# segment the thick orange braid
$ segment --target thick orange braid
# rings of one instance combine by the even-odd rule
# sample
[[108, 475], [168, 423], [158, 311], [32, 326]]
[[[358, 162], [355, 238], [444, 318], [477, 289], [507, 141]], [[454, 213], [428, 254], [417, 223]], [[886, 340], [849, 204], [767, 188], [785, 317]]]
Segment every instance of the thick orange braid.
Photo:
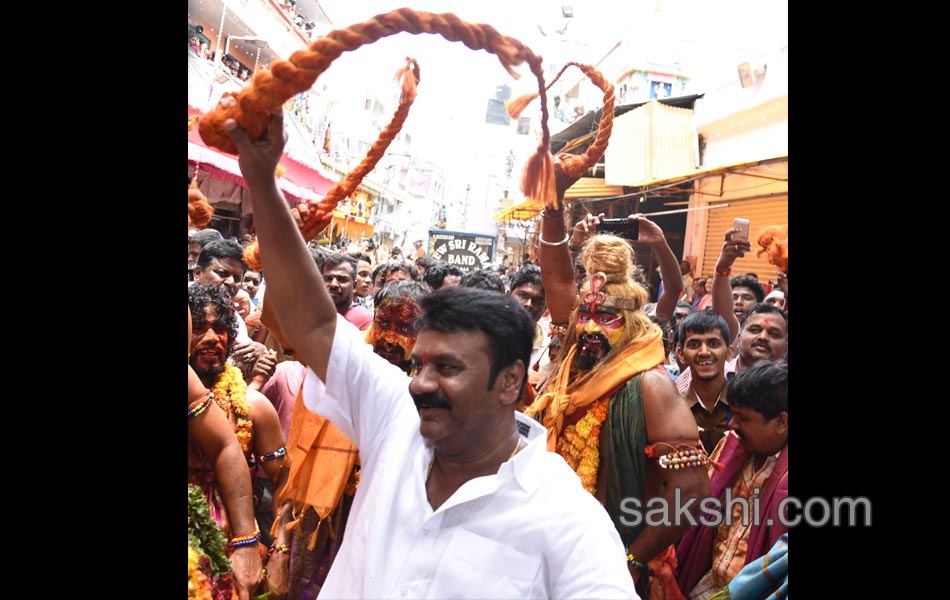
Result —
[[[418, 65], [414, 59], [406, 57], [407, 65], [396, 73], [396, 79], [402, 78], [402, 87], [398, 106], [390, 123], [385, 127], [360, 164], [341, 181], [334, 184], [323, 199], [300, 203], [291, 209], [291, 213], [305, 240], [309, 241], [315, 237], [332, 221], [333, 211], [340, 201], [350, 195], [358, 186], [367, 173], [373, 169], [400, 130], [409, 112], [410, 107], [416, 96], [416, 85], [420, 79], [420, 71]], [[245, 248], [243, 255], [244, 261], [253, 269], [259, 271], [261, 266], [259, 247], [256, 240]]]
[[358, 186], [367, 173], [372, 170], [385, 153], [387, 148], [398, 133], [408, 115], [410, 107], [416, 96], [416, 85], [420, 79], [419, 67], [415, 60], [407, 57], [407, 66], [396, 73], [396, 78], [402, 78], [402, 88], [397, 109], [391, 121], [383, 130], [361, 163], [342, 180], [333, 186], [321, 201], [310, 201], [309, 208], [314, 213], [308, 216], [295, 209], [291, 211], [306, 240], [312, 239], [331, 222], [333, 210], [341, 200], [349, 196]]
[[[614, 86], [604, 78], [602, 74], [592, 66], [575, 62], [568, 62], [558, 73], [545, 89], [550, 89], [566, 70], [571, 66], [576, 66], [599, 88], [604, 92], [602, 115], [596, 137], [583, 155], [570, 155], [561, 157], [562, 170], [569, 178], [577, 178], [590, 168], [596, 165], [605, 152], [612, 129], [615, 100]], [[506, 103], [507, 112], [513, 118], [517, 118], [530, 102], [537, 98], [539, 94], [527, 94]], [[547, 122], [546, 107], [546, 99], [542, 97], [542, 112], [543, 124]], [[561, 207], [553, 205], [555, 209]]]
[[[459, 41], [474, 50], [485, 50], [496, 55], [507, 72], [517, 79], [519, 75], [513, 70], [515, 66], [527, 61], [538, 80], [540, 95], [544, 98], [544, 92], [541, 59], [518, 40], [502, 35], [487, 24], [470, 25], [451, 13], [436, 14], [401, 8], [344, 29], [332, 31], [316, 41], [307, 49], [294, 52], [287, 61], [275, 61], [268, 70], [258, 70], [248, 87], [235, 94], [226, 94], [237, 101], [227, 108], [219, 106], [202, 116], [198, 123], [200, 134], [205, 144], [236, 155], [236, 148], [224, 129], [225, 119], [234, 118], [251, 139], [259, 138], [264, 132], [271, 114], [276, 113], [285, 101], [298, 92], [309, 89], [324, 70], [341, 54], [382, 38], [404, 31], [414, 35], [421, 33], [436, 33], [451, 41]], [[367, 172], [373, 168], [402, 126], [415, 93], [414, 87], [418, 79], [418, 66], [412, 66], [413, 78], [406, 75], [410, 70], [408, 65], [403, 74], [403, 88], [396, 114], [361, 164], [349, 175], [330, 190], [324, 199], [316, 203], [301, 202], [291, 211], [306, 240], [313, 239], [332, 219], [333, 210], [340, 200], [353, 192]], [[526, 173], [521, 186], [538, 191], [550, 189], [553, 197], [553, 164], [547, 149], [550, 137], [546, 122], [546, 108], [544, 108], [543, 140], [531, 162], [542, 163], [533, 169], [531, 177]], [[258, 269], [260, 265], [259, 250], [255, 242], [245, 250], [244, 259], [253, 268]]]
[[233, 96], [237, 102], [227, 108], [219, 106], [199, 119], [199, 133], [206, 144], [235, 155], [237, 150], [224, 128], [225, 119], [234, 118], [252, 140], [259, 138], [266, 129], [270, 116], [278, 111], [284, 102], [297, 93], [309, 89], [324, 70], [344, 52], [354, 50], [363, 45], [403, 31], [415, 35], [421, 33], [437, 33], [450, 41], [459, 41], [474, 50], [484, 49], [498, 56], [503, 67], [514, 77], [518, 77], [512, 67], [536, 56], [518, 40], [500, 34], [490, 25], [470, 25], [453, 14], [436, 14], [401, 8], [388, 13], [380, 14], [365, 22], [331, 32], [315, 41], [307, 49], [294, 52], [287, 61], [279, 60], [272, 63], [270, 69], [259, 70], [252, 79], [250, 85], [236, 94], [228, 93], [223, 96]]

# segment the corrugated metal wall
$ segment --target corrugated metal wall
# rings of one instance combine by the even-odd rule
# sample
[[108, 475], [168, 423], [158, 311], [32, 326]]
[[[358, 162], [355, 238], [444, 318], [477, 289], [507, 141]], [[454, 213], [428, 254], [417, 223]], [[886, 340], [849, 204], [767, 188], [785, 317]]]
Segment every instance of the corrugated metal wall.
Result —
[[652, 180], [679, 175], [695, 169], [697, 165], [695, 130], [693, 126], [693, 110], [664, 105], [655, 100], [615, 118], [610, 142], [605, 153], [606, 174], [605, 183], [609, 185], [637, 186]]
[[[738, 174], [730, 174], [724, 178], [716, 177], [704, 178], [699, 189], [706, 193], [701, 197], [709, 204], [729, 203], [728, 207], [704, 211], [708, 213], [701, 274], [708, 277], [712, 274], [723, 244], [725, 231], [732, 227], [733, 219], [738, 217], [750, 219], [750, 240], [752, 244], [752, 251], [736, 261], [733, 266], [733, 274], [754, 273], [763, 281], [775, 281], [777, 268], [769, 263], [765, 254], [760, 258], [756, 253], [762, 248], [756, 243], [760, 233], [768, 226], [788, 226], [788, 182]], [[787, 177], [787, 161], [748, 171], [752, 173], [759, 173], [778, 178]], [[714, 198], [711, 194], [720, 192], [721, 185], [722, 197]]]

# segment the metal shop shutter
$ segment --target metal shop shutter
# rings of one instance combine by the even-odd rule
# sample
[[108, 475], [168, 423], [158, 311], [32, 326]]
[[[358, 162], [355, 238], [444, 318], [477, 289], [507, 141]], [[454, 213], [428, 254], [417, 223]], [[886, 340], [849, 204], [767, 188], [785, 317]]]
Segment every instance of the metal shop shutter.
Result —
[[740, 201], [728, 200], [730, 206], [720, 209], [710, 211], [706, 234], [704, 258], [702, 268], [702, 275], [709, 276], [713, 274], [716, 262], [721, 251], [725, 231], [731, 227], [734, 218], [746, 218], [750, 220], [750, 240], [752, 244], [752, 250], [733, 264], [733, 275], [748, 273], [755, 273], [762, 282], [775, 281], [777, 268], [769, 263], [765, 254], [758, 258], [757, 253], [761, 248], [756, 241], [762, 231], [768, 226], [788, 226], [788, 196], [783, 197]]

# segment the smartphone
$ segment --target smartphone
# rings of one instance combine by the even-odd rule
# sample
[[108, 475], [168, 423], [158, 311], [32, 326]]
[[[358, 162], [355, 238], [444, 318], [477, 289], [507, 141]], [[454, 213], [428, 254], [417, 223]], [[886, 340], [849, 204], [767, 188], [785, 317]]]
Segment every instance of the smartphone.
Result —
[[625, 239], [634, 240], [638, 239], [639, 235], [639, 220], [630, 220], [624, 216], [623, 218], [602, 219], [597, 226], [597, 233], [611, 233]]
[[733, 240], [735, 241], [742, 240], [747, 241], [749, 240], [750, 222], [748, 219], [740, 218], [735, 218], [733, 222], [733, 227], [741, 230], [733, 235]]

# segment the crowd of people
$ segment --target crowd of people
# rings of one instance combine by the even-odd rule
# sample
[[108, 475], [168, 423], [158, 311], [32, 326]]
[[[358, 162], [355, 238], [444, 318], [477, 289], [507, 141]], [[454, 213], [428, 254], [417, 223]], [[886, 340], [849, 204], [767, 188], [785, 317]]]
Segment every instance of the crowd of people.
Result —
[[[244, 81], [248, 81], [253, 73], [249, 68], [245, 66], [234, 57], [229, 54], [225, 54], [221, 59], [221, 66], [234, 77]], [[215, 51], [210, 50], [207, 41], [194, 34], [190, 34], [188, 43], [189, 49], [201, 58], [213, 62], [215, 59]]]
[[[229, 546], [235, 591], [241, 599], [269, 591], [271, 600], [352, 597], [460, 597], [475, 589], [480, 597], [714, 598], [752, 584], [787, 593], [787, 575], [762, 569], [762, 556], [787, 556], [787, 530], [780, 503], [788, 495], [787, 274], [781, 273], [771, 294], [753, 274], [731, 274], [734, 261], [752, 248], [727, 229], [713, 276], [692, 278], [690, 262], [676, 258], [657, 224], [638, 214], [639, 239], [629, 240], [596, 231], [603, 214], [568, 223], [562, 210], [543, 211], [537, 260], [518, 267], [464, 270], [417, 253], [381, 255], [375, 246], [335, 252], [304, 241], [274, 180], [283, 145], [283, 116], [274, 115], [264, 138], [250, 141], [232, 120], [228, 125], [252, 199], [263, 268], [251, 271], [242, 257], [247, 240], [225, 239], [213, 229], [193, 230], [189, 238], [189, 481], [200, 488]], [[641, 512], [658, 503], [698, 516], [699, 499], [755, 498], [761, 505], [762, 522], [727, 519], [714, 523], [646, 520]], [[662, 289], [654, 303], [635, 252], [654, 252], [661, 267]], [[558, 197], [574, 182], [558, 173]]]

